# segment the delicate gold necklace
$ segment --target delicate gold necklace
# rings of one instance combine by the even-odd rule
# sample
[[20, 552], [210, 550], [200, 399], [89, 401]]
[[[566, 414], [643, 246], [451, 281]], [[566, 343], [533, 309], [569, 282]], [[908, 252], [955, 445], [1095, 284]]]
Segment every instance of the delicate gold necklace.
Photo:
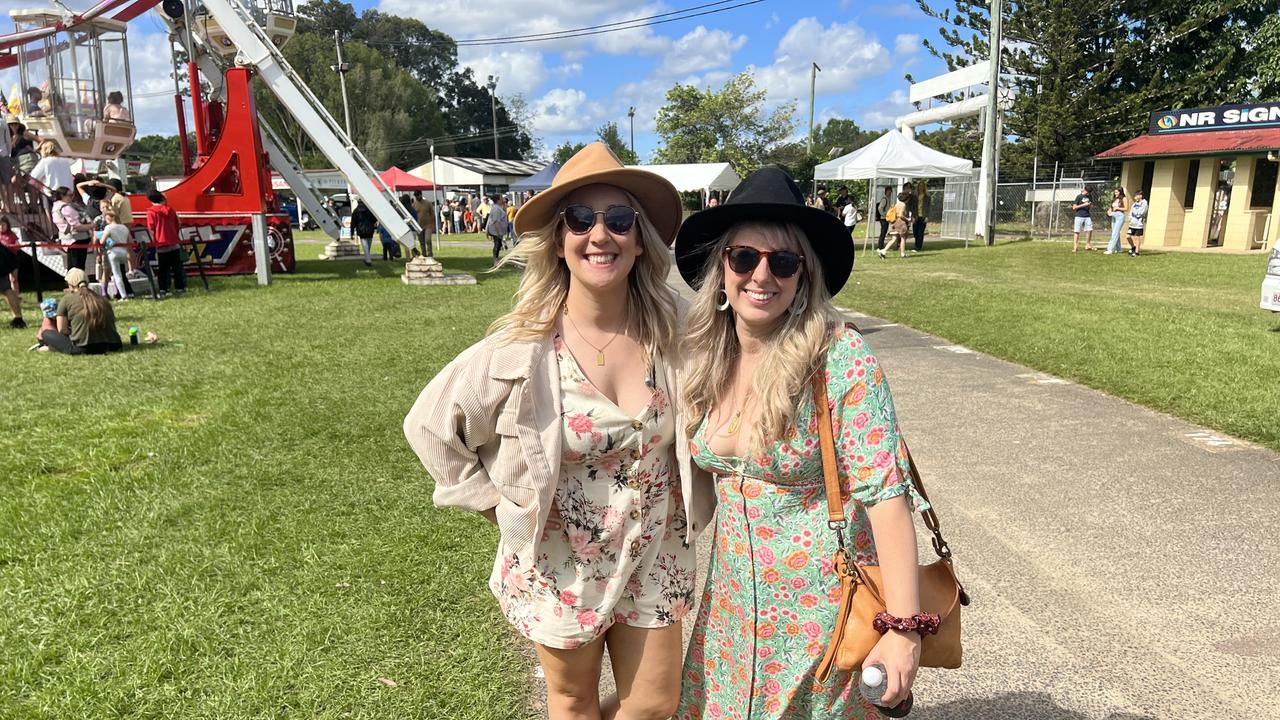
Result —
[[603, 367], [606, 363], [604, 351], [621, 333], [615, 331], [611, 338], [602, 346], [597, 347], [589, 340], [585, 336], [576, 325], [569, 314], [566, 306], [564, 309], [563, 314], [580, 338], [596, 351], [595, 362], [596, 366]]
[[730, 418], [729, 422], [724, 431], [724, 436], [731, 436], [736, 434], [740, 428], [742, 415], [745, 409], [750, 393], [750, 389], [744, 395], [735, 412]]

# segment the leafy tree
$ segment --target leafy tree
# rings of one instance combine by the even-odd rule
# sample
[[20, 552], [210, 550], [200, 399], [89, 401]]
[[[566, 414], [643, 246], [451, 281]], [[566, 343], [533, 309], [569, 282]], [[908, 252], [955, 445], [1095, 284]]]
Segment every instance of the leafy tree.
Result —
[[[183, 170], [179, 135], [174, 135], [149, 135], [137, 138], [125, 152], [124, 157], [129, 160], [135, 160], [151, 163], [150, 177], [180, 176]], [[195, 139], [193, 134], [188, 134], [189, 147], [194, 148]]]
[[[426, 138], [445, 134], [444, 122], [433, 94], [413, 77], [375, 49], [356, 43], [347, 43], [345, 53], [349, 66], [347, 81], [353, 139], [376, 168], [392, 165], [412, 166], [425, 161], [430, 156]], [[313, 93], [340, 124], [344, 122], [343, 101], [338, 75], [329, 69], [336, 61], [336, 50], [331, 39], [318, 34], [298, 34], [284, 47], [285, 56]], [[262, 88], [255, 96], [259, 113], [281, 136], [288, 148], [306, 167], [323, 167], [329, 165], [291, 116], [268, 90]]]
[[571, 143], [567, 141], [556, 148], [553, 154], [553, 162], [563, 165], [569, 159], [578, 152], [585, 147], [585, 143]]
[[[1145, 130], [1151, 110], [1260, 99], [1277, 90], [1274, 78], [1268, 86], [1266, 58], [1276, 46], [1260, 38], [1275, 20], [1274, 3], [1267, 0], [1216, 0], [1212, 2], [1123, 0], [1101, 5], [1093, 0], [1021, 0], [1006, 9], [1002, 71], [1013, 74], [1018, 91], [1005, 118], [1005, 131], [1016, 139], [1002, 159], [1002, 169], [1029, 173], [1033, 153], [1043, 162], [1083, 160]], [[947, 7], [916, 0], [925, 13], [942, 21], [941, 46], [926, 38], [925, 46], [954, 69], [988, 57], [988, 4], [982, 0], [955, 0]], [[974, 125], [971, 119], [958, 124], [962, 129]]]
[[677, 84], [666, 93], [666, 104], [658, 111], [657, 128], [663, 144], [655, 153], [656, 162], [669, 163], [730, 162], [741, 173], [748, 173], [759, 167], [767, 157], [794, 129], [794, 103], [789, 103], [768, 114], [764, 108], [765, 92], [757, 89], [750, 74], [745, 72], [729, 80], [719, 91], [701, 90], [694, 86]]
[[611, 121], [596, 129], [598, 139], [606, 145], [619, 159], [623, 164], [630, 165], [638, 164], [638, 157], [622, 139], [616, 122]]
[[[438, 152], [457, 156], [488, 157], [493, 155], [491, 101], [488, 88], [480, 84], [471, 69], [458, 67], [456, 43], [448, 34], [430, 28], [419, 20], [400, 17], [369, 9], [358, 15], [352, 5], [342, 0], [312, 0], [298, 7], [299, 22], [298, 35], [321, 36], [332, 49], [334, 30], [339, 31], [346, 40], [347, 61], [354, 69], [356, 62], [352, 49], [357, 43], [376, 50], [410, 75], [433, 97], [434, 105], [442, 111], [442, 129], [430, 132], [429, 137], [453, 136], [461, 139], [436, 142]], [[500, 97], [496, 105], [500, 158], [522, 159], [533, 155], [535, 144], [527, 128], [527, 116], [521, 124]], [[413, 136], [398, 138], [399, 143], [415, 140]], [[422, 138], [423, 153], [427, 145], [426, 138]]]

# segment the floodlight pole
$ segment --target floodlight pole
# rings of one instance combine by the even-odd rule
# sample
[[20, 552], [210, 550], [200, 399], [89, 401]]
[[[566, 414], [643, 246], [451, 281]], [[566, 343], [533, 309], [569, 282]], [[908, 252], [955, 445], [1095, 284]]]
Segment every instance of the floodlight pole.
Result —
[[498, 80], [498, 76], [493, 75], [489, 75], [487, 84], [491, 97], [492, 126], [494, 150], [494, 160], [499, 159], [498, 138], [496, 123], [496, 97], [495, 93]]
[[[343, 47], [339, 30], [335, 30], [334, 34], [336, 50], [337, 64], [330, 68], [339, 74], [341, 94], [343, 99], [345, 130], [349, 143], [355, 145], [351, 127], [351, 119], [345, 76], [349, 69], [344, 57]], [[347, 188], [347, 198], [353, 209], [355, 202], [351, 185], [348, 181]]]
[[630, 122], [630, 148], [633, 155], [635, 155], [634, 132], [634, 124], [635, 110], [634, 106], [629, 107], [628, 115]]
[[813, 140], [816, 84], [816, 74], [821, 71], [820, 67], [814, 61], [811, 65], [811, 96], [808, 132], [808, 137], [807, 152], [811, 155], [813, 151]]
[[978, 204], [982, 212], [978, 219], [981, 235], [988, 246], [994, 243], [994, 221], [998, 175], [998, 157], [999, 97], [1002, 21], [1002, 0], [991, 0], [989, 43], [990, 69], [984, 135], [982, 166], [980, 170], [981, 186], [980, 190], [983, 194], [983, 201]]

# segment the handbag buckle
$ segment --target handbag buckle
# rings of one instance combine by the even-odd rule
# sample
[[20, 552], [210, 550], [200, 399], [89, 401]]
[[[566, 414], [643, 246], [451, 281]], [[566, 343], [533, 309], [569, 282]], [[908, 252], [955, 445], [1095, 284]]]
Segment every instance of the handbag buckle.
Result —
[[951, 558], [952, 553], [946, 541], [942, 537], [940, 533], [935, 532], [932, 540], [932, 544], [938, 556], [942, 559], [946, 560]]
[[848, 527], [848, 520], [829, 520], [828, 523], [829, 528], [835, 532], [838, 540], [839, 548], [843, 551], [846, 546], [843, 530]]

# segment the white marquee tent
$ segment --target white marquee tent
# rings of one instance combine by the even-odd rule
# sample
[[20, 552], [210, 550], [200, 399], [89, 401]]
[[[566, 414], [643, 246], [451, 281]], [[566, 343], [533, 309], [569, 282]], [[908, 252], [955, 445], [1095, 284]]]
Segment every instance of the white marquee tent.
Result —
[[[871, 180], [868, 186], [868, 211], [874, 204], [873, 194], [876, 178], [911, 178], [972, 177], [973, 162], [931, 149], [899, 131], [891, 130], [867, 145], [853, 152], [815, 166], [815, 180], [842, 180], [865, 179]], [[868, 222], [864, 253], [871, 237], [871, 223]]]
[[673, 184], [679, 192], [703, 192], [705, 201], [707, 195], [712, 191], [731, 191], [742, 181], [729, 163], [695, 163], [689, 164], [638, 165], [632, 167], [654, 173], [663, 177]]
[[821, 180], [841, 180], [887, 178], [926, 178], [972, 176], [972, 161], [959, 158], [934, 150], [897, 131], [889, 131], [864, 147], [815, 167], [815, 178]]

